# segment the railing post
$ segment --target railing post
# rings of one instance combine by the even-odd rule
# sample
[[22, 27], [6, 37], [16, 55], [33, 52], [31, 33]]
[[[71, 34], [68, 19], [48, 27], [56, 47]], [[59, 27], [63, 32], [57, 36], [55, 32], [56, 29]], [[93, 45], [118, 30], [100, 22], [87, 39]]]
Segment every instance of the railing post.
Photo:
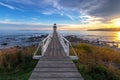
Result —
[[69, 56], [69, 42], [67, 42], [67, 56]]
[[43, 57], [43, 51], [44, 41], [42, 41], [42, 48], [41, 46], [42, 50], [41, 52], [42, 54]]

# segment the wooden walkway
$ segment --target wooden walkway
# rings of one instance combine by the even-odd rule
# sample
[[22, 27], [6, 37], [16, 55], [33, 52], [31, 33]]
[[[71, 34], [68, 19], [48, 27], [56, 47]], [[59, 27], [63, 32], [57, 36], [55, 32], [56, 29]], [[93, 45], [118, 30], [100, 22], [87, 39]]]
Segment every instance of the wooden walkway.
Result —
[[49, 45], [48, 46], [48, 47], [45, 53], [45, 56], [53, 56], [51, 57], [60, 56], [58, 57], [66, 56], [63, 48], [60, 42], [56, 32], [54, 32], [52, 39]]
[[69, 57], [67, 57], [61, 44], [58, 37], [56, 32], [54, 32], [52, 39], [43, 57], [41, 57], [39, 61], [31, 75], [29, 80], [83, 80], [83, 79], [77, 69], [75, 65]]

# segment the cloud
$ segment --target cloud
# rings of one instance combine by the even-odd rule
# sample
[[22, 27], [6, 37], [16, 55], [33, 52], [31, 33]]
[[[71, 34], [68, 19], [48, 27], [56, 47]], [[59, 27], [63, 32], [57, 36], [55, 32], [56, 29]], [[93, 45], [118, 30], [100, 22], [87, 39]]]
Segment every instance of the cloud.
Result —
[[[26, 5], [26, 4], [29, 4], [29, 5], [34, 4], [35, 2], [38, 2], [33, 0], [9, 0], [10, 2], [19, 3], [19, 4], [25, 4]], [[39, 0], [38, 1], [39, 1]]]
[[112, 16], [120, 13], [120, 0], [105, 0], [103, 4], [100, 5], [102, 6], [97, 7], [94, 9], [88, 12], [89, 13], [92, 15], [103, 17], [110, 16]]
[[[69, 18], [71, 20], [78, 20], [81, 22], [79, 23], [90, 22], [88, 21], [93, 22], [97, 21], [100, 22], [100, 21], [104, 23], [109, 22], [109, 20], [114, 19], [112, 18], [119, 17], [120, 15], [120, 0], [8, 0], [4, 1], [6, 0], [0, 0], [6, 2], [4, 3], [0, 2], [0, 5], [7, 7], [11, 9], [15, 9], [15, 7], [22, 8], [20, 7], [21, 5], [23, 9], [28, 10], [34, 11], [38, 11], [43, 14], [45, 15], [54, 16], [52, 15], [57, 14], [61, 16], [65, 16]], [[11, 3], [16, 6], [14, 7], [10, 5], [7, 5]], [[89, 17], [84, 17], [86, 16], [91, 16]], [[89, 20], [92, 19], [93, 19], [94, 17], [94, 20]], [[6, 3], [8, 4], [5, 4]]]
[[[26, 23], [28, 22], [16, 22], [9, 19], [3, 19], [5, 20], [0, 21], [0, 30], [7, 30], [5, 29], [12, 30], [51, 30], [50, 27], [51, 26], [53, 25], [48, 24], [44, 24], [37, 22], [28, 23], [30, 22]], [[36, 18], [32, 18], [35, 19], [36, 21]]]
[[13, 10], [16, 9], [16, 8], [8, 4], [7, 4], [0, 2], [0, 6], [1, 5], [8, 8]]
[[[31, 26], [41, 25], [41, 23], [39, 22], [30, 22], [32, 23], [28, 22], [20, 22], [14, 21], [10, 19], [5, 19], [1, 21], [0, 20], [0, 24], [9, 25], [33, 25]], [[36, 21], [38, 19], [36, 18], [32, 18], [32, 20]]]
[[[76, 1], [72, 0], [55, 0], [57, 1], [51, 0], [44, 0], [48, 3], [46, 4], [49, 4], [55, 8], [59, 11], [63, 11], [63, 15], [65, 15], [69, 17], [73, 20], [73, 18], [76, 18], [74, 17], [73, 17], [74, 15], [71, 13], [78, 13], [80, 14], [75, 16], [79, 16], [86, 14], [84, 15], [88, 16], [101, 18], [100, 20], [105, 23], [106, 22], [107, 22], [113, 18], [118, 17], [120, 16], [120, 0], [74, 0]], [[66, 11], [67, 13], [69, 15], [66, 15]], [[71, 17], [72, 15], [72, 18]]]
[[78, 12], [79, 10], [80, 14], [85, 14], [92, 17], [104, 18], [105, 19], [100, 19], [104, 22], [107, 22], [111, 19], [117, 17], [119, 17], [120, 15], [120, 0], [75, 0], [77, 1], [69, 0], [64, 0], [66, 1], [61, 0], [59, 3], [59, 5], [60, 5], [65, 9], [69, 9], [70, 11], [70, 9], [75, 11]]
[[5, 24], [14, 23], [10, 21], [12, 20], [6, 18], [6, 19], [0, 21], [0, 24]]

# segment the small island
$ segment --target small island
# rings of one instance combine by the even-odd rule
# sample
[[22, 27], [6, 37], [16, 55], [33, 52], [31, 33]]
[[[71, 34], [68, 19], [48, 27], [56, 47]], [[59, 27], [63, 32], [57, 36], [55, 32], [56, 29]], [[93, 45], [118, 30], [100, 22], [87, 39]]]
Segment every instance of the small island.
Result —
[[120, 31], [120, 28], [101, 28], [99, 29], [88, 29], [88, 31]]

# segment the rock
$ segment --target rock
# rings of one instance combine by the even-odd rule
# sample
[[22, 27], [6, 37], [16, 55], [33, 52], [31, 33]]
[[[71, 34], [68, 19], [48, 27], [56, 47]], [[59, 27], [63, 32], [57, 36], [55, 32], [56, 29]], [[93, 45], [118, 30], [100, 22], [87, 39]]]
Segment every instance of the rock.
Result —
[[48, 36], [48, 33], [47, 35], [35, 36], [28, 38], [28, 42], [30, 42], [41, 41], [43, 37], [44, 38]]
[[0, 45], [4, 45], [5, 46], [9, 44], [7, 43], [3, 43]]
[[41, 35], [41, 38], [44, 38], [48, 36], [48, 34], [44, 35]]

